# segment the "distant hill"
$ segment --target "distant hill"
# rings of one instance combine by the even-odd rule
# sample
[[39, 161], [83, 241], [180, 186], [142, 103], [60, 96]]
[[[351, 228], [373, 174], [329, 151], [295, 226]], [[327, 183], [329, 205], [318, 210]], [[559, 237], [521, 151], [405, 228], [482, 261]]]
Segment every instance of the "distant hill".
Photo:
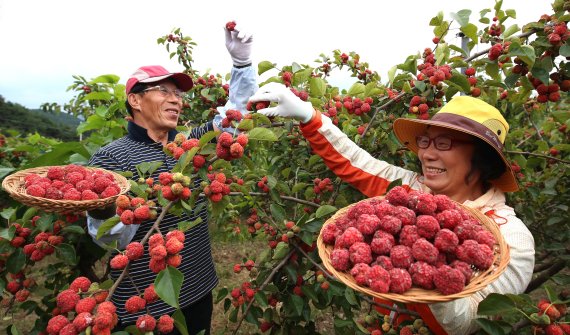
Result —
[[81, 121], [75, 117], [65, 113], [55, 113], [45, 112], [41, 110], [31, 110], [19, 104], [6, 101], [0, 94], [0, 131], [4, 130], [13, 129], [25, 134], [38, 132], [42, 136], [58, 139], [62, 141], [77, 141], [79, 138], [75, 130]]

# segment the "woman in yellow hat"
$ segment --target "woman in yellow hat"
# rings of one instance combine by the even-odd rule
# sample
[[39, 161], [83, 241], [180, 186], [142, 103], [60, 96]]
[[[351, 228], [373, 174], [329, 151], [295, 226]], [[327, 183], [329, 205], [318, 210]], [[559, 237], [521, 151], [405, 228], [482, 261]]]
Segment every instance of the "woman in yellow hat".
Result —
[[314, 109], [310, 103], [302, 101], [283, 85], [276, 83], [269, 83], [260, 88], [250, 101], [265, 101], [278, 102], [277, 106], [260, 110], [263, 115], [289, 117], [299, 120], [303, 135], [309, 141], [314, 152], [323, 158], [326, 165], [338, 176], [358, 189], [367, 196], [371, 197], [385, 194], [390, 183], [398, 179], [402, 179], [402, 185], [407, 188], [445, 195], [458, 202], [481, 211], [496, 221], [506, 242], [510, 247], [511, 260], [505, 272], [495, 281], [482, 290], [469, 297], [443, 303], [407, 306], [420, 314], [433, 333], [440, 335], [469, 334], [477, 330], [476, 320], [478, 303], [491, 293], [523, 293], [531, 279], [534, 266], [534, 240], [529, 230], [516, 215], [513, 209], [505, 204], [505, 192], [518, 191], [516, 179], [509, 163], [502, 152], [509, 125], [497, 109], [479, 99], [463, 96], [453, 98], [430, 120], [407, 119], [401, 118], [394, 121], [394, 133], [401, 143], [417, 154], [422, 167], [419, 173], [395, 166], [373, 157], [349, 139], [330, 119]]

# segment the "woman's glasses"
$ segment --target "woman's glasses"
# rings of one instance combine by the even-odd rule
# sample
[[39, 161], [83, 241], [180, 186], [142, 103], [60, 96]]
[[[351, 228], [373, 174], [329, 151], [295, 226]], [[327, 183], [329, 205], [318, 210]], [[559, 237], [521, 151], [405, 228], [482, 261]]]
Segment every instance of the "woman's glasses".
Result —
[[427, 149], [430, 145], [433, 142], [436, 149], [440, 151], [447, 151], [451, 149], [454, 142], [461, 143], [472, 143], [472, 141], [453, 139], [449, 137], [445, 136], [438, 136], [434, 138], [430, 138], [429, 136], [425, 135], [416, 136], [416, 143], [419, 148], [423, 149]]

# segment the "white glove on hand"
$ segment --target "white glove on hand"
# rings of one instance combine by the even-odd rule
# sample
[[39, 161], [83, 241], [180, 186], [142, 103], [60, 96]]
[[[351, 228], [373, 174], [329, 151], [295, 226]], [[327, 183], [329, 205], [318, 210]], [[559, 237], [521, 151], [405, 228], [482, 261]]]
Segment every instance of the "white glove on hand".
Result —
[[314, 109], [311, 103], [303, 101], [298, 97], [288, 88], [282, 84], [273, 82], [260, 87], [256, 93], [248, 101], [255, 102], [264, 101], [277, 102], [279, 106], [273, 107], [268, 107], [257, 112], [267, 116], [273, 116], [290, 117], [305, 123], [309, 122], [313, 118]]
[[235, 26], [234, 30], [230, 31], [224, 26], [225, 36], [225, 41], [226, 47], [232, 59], [234, 65], [239, 66], [247, 65], [252, 63], [251, 58], [251, 50], [253, 42], [252, 34], [242, 31], [239, 26]]

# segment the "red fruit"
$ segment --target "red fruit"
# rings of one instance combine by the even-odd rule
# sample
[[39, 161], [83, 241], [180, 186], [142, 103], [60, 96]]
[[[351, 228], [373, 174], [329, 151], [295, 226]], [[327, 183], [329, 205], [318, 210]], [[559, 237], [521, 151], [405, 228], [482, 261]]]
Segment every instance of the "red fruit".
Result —
[[86, 292], [88, 291], [91, 284], [91, 281], [86, 277], [79, 277], [75, 279], [74, 279], [70, 285], [70, 289], [71, 289], [76, 292]]
[[389, 291], [395, 293], [401, 294], [409, 290], [412, 286], [412, 280], [410, 274], [405, 269], [397, 268], [389, 270], [390, 278], [390, 286]]
[[223, 133], [219, 135], [217, 142], [223, 147], [229, 148], [232, 144], [233, 142], [233, 138], [231, 134], [227, 132], [223, 132]]
[[241, 264], [235, 264], [233, 268], [233, 272], [236, 273], [240, 273], [242, 268], [241, 269]]
[[242, 133], [237, 136], [236, 142], [240, 144], [244, 149], [248, 142], [248, 136], [245, 134]]
[[163, 245], [158, 245], [148, 250], [151, 257], [157, 260], [159, 260], [164, 259], [167, 255], [168, 253], [165, 246]]
[[167, 241], [174, 238], [183, 243], [184, 243], [185, 239], [185, 237], [184, 232], [183, 232], [179, 230], [171, 230], [173, 231], [169, 231], [166, 235], [166, 239]]
[[551, 44], [554, 45], [558, 45], [561, 41], [561, 36], [559, 34], [555, 33], [552, 33], [548, 35], [548, 39]]
[[62, 313], [66, 313], [71, 311], [74, 310], [75, 306], [80, 299], [80, 296], [74, 291], [70, 289], [68, 289], [63, 291], [58, 294], [56, 299], [57, 303], [57, 308], [58, 306], [61, 312]]
[[465, 73], [467, 76], [471, 76], [475, 75], [476, 72], [474, 68], [470, 67], [471, 68], [467, 68], [465, 71]]
[[88, 313], [92, 313], [97, 303], [96, 299], [92, 297], [87, 297], [78, 301], [75, 307], [75, 310], [77, 314], [84, 313], [84, 312]]
[[153, 249], [155, 247], [159, 245], [164, 245], [165, 243], [164, 239], [161, 234], [157, 233], [150, 236], [148, 243], [149, 243], [149, 249]]
[[480, 88], [474, 87], [472, 88], [471, 89], [471, 95], [474, 97], [479, 97], [481, 93], [481, 92]]
[[385, 269], [378, 265], [374, 265], [367, 271], [366, 275], [366, 280], [369, 287], [373, 290], [380, 293], [388, 293], [390, 286], [390, 276], [389, 272]]
[[396, 245], [391, 249], [390, 254], [390, 259], [394, 267], [400, 268], [407, 269], [409, 268], [413, 261], [412, 248], [402, 245]]
[[26, 301], [30, 294], [30, 291], [26, 290], [27, 289], [23, 289], [16, 292], [15, 297], [15, 298], [18, 302], [22, 302]]
[[172, 332], [174, 328], [174, 319], [171, 317], [167, 315], [163, 315], [158, 319], [157, 329], [160, 333], [167, 334]]
[[551, 154], [549, 155], [556, 156], [560, 153], [559, 152], [556, 148], [550, 148], [549, 153]]
[[156, 320], [151, 315], [147, 314], [139, 317], [136, 322], [136, 326], [140, 331], [147, 332], [153, 331], [156, 326]]
[[146, 300], [138, 296], [131, 296], [125, 303], [125, 310], [129, 313], [136, 313], [144, 309], [146, 305]]
[[144, 246], [139, 242], [132, 242], [128, 245], [127, 245], [125, 254], [130, 261], [136, 260], [142, 257], [144, 253]]
[[94, 200], [99, 199], [99, 196], [94, 191], [90, 190], [83, 190], [81, 194], [81, 200]]
[[556, 102], [560, 100], [560, 93], [557, 91], [548, 94], [548, 100], [552, 102]]
[[52, 167], [48, 168], [47, 172], [46, 177], [52, 180], [63, 180], [65, 176], [65, 170], [62, 168], [64, 167], [54, 166], [56, 167]]
[[244, 153], [244, 149], [238, 142], [234, 143], [230, 146], [230, 153], [233, 159], [234, 158], [238, 158], [242, 157], [243, 153]]
[[123, 211], [123, 212], [120, 217], [121, 222], [126, 225], [130, 225], [134, 223], [135, 218], [134, 213], [133, 211], [126, 209], [128, 210]]
[[443, 265], [436, 270], [434, 274], [434, 283], [437, 289], [445, 295], [455, 294], [461, 292], [465, 286], [465, 278], [461, 271], [453, 268], [447, 265]]
[[58, 335], [63, 328], [69, 324], [69, 322], [65, 316], [61, 315], [57, 315], [49, 320], [48, 323], [46, 330], [49, 335]]
[[236, 22], [234, 21], [230, 21], [226, 23], [226, 29], [231, 32], [232, 31], [234, 31], [236, 24]]
[[93, 317], [91, 313], [83, 312], [85, 313], [81, 313], [76, 316], [72, 323], [75, 328], [75, 330], [79, 332], [83, 332], [85, 329], [91, 325], [93, 321]]
[[26, 193], [32, 196], [40, 197], [44, 197], [46, 193], [46, 189], [45, 189], [41, 186], [37, 184], [32, 184], [26, 188]]
[[252, 260], [247, 260], [244, 265], [245, 265], [246, 269], [249, 271], [253, 270], [252, 269], [255, 265], [254, 261]]
[[110, 264], [111, 268], [119, 270], [122, 269], [124, 269], [127, 265], [129, 261], [128, 257], [127, 256], [122, 254], [118, 254], [111, 259]]
[[185, 245], [178, 240], [178, 239], [173, 238], [166, 240], [166, 250], [168, 254], [176, 254], [180, 252], [183, 248], [184, 246]]
[[149, 304], [158, 300], [158, 298], [159, 298], [154, 289], [154, 284], [152, 284], [144, 290], [144, 298], [147, 303], [148, 304]]
[[545, 334], [548, 335], [564, 335], [564, 331], [562, 329], [559, 325], [550, 324], [545, 327]]
[[197, 169], [201, 168], [206, 162], [206, 160], [204, 156], [200, 155], [195, 155], [193, 158], [193, 166]]
[[[144, 221], [149, 219], [150, 217], [150, 207], [147, 205], [143, 205], [143, 206], [136, 208], [133, 213], [134, 215], [134, 219], [138, 221]], [[128, 211], [130, 210], [126, 210], [123, 214]], [[123, 216], [124, 215], [121, 215], [121, 220]]]
[[434, 37], [432, 40], [432, 41], [434, 44], [438, 44], [440, 42], [440, 38], [438, 37]]

